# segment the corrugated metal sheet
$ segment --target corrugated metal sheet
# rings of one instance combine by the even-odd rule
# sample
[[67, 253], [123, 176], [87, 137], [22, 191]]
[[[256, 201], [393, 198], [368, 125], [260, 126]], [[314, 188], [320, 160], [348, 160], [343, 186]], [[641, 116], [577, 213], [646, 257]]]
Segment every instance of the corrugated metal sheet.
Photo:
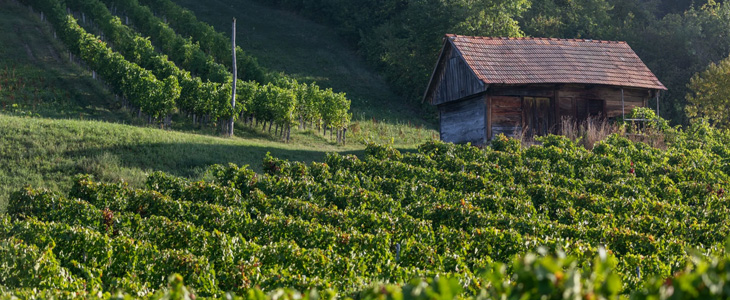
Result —
[[597, 84], [667, 90], [664, 86], [625, 42], [573, 39], [533, 38], [496, 38], [464, 36], [449, 34], [447, 38], [459, 52], [472, 70], [485, 84], [518, 84], [563, 83]]

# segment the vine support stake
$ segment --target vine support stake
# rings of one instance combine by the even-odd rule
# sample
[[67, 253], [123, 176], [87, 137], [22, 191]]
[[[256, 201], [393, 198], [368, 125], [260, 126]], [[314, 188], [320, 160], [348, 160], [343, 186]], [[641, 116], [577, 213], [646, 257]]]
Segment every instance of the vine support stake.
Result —
[[232, 77], [232, 90], [231, 107], [232, 111], [231, 112], [231, 116], [229, 121], [229, 125], [227, 129], [227, 135], [233, 137], [235, 111], [236, 101], [236, 93], [237, 73], [236, 50], [236, 45], [235, 41], [236, 33], [236, 20], [237, 19], [233, 18], [232, 25]]

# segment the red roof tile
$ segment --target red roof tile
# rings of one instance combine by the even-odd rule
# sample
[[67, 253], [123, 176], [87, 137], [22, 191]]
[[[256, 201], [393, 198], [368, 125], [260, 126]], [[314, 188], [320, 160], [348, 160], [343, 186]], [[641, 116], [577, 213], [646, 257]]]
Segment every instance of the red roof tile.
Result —
[[625, 42], [573, 39], [537, 38], [497, 38], [464, 36], [449, 34], [445, 35], [453, 44], [479, 79], [488, 84], [525, 84], [548, 83], [568, 83], [597, 84], [667, 90], [664, 86]]

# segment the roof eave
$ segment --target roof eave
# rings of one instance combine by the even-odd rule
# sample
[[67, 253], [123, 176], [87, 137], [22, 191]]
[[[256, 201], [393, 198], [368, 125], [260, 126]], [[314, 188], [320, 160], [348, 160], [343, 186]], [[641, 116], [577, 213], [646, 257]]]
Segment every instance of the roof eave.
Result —
[[436, 63], [433, 69], [430, 77], [429, 82], [423, 96], [421, 103], [424, 103], [428, 99], [429, 103], [431, 103], [433, 98], [431, 95], [434, 89], [435, 75], [439, 68], [442, 62], [445, 51], [447, 46], [450, 42], [447, 35], [444, 39], [444, 42], [441, 49]]

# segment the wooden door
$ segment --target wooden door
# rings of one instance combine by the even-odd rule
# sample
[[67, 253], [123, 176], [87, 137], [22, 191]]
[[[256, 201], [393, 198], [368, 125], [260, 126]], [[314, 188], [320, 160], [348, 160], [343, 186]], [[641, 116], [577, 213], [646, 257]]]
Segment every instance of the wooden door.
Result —
[[490, 139], [500, 134], [504, 134], [507, 136], [511, 136], [522, 131], [523, 122], [522, 107], [522, 101], [521, 97], [500, 96], [490, 96], [488, 106], [488, 127], [491, 134], [488, 138]]
[[523, 129], [528, 137], [537, 135], [538, 136], [544, 136], [551, 132], [554, 123], [555, 117], [554, 109], [552, 108], [550, 98], [536, 97], [525, 97], [523, 100]]

